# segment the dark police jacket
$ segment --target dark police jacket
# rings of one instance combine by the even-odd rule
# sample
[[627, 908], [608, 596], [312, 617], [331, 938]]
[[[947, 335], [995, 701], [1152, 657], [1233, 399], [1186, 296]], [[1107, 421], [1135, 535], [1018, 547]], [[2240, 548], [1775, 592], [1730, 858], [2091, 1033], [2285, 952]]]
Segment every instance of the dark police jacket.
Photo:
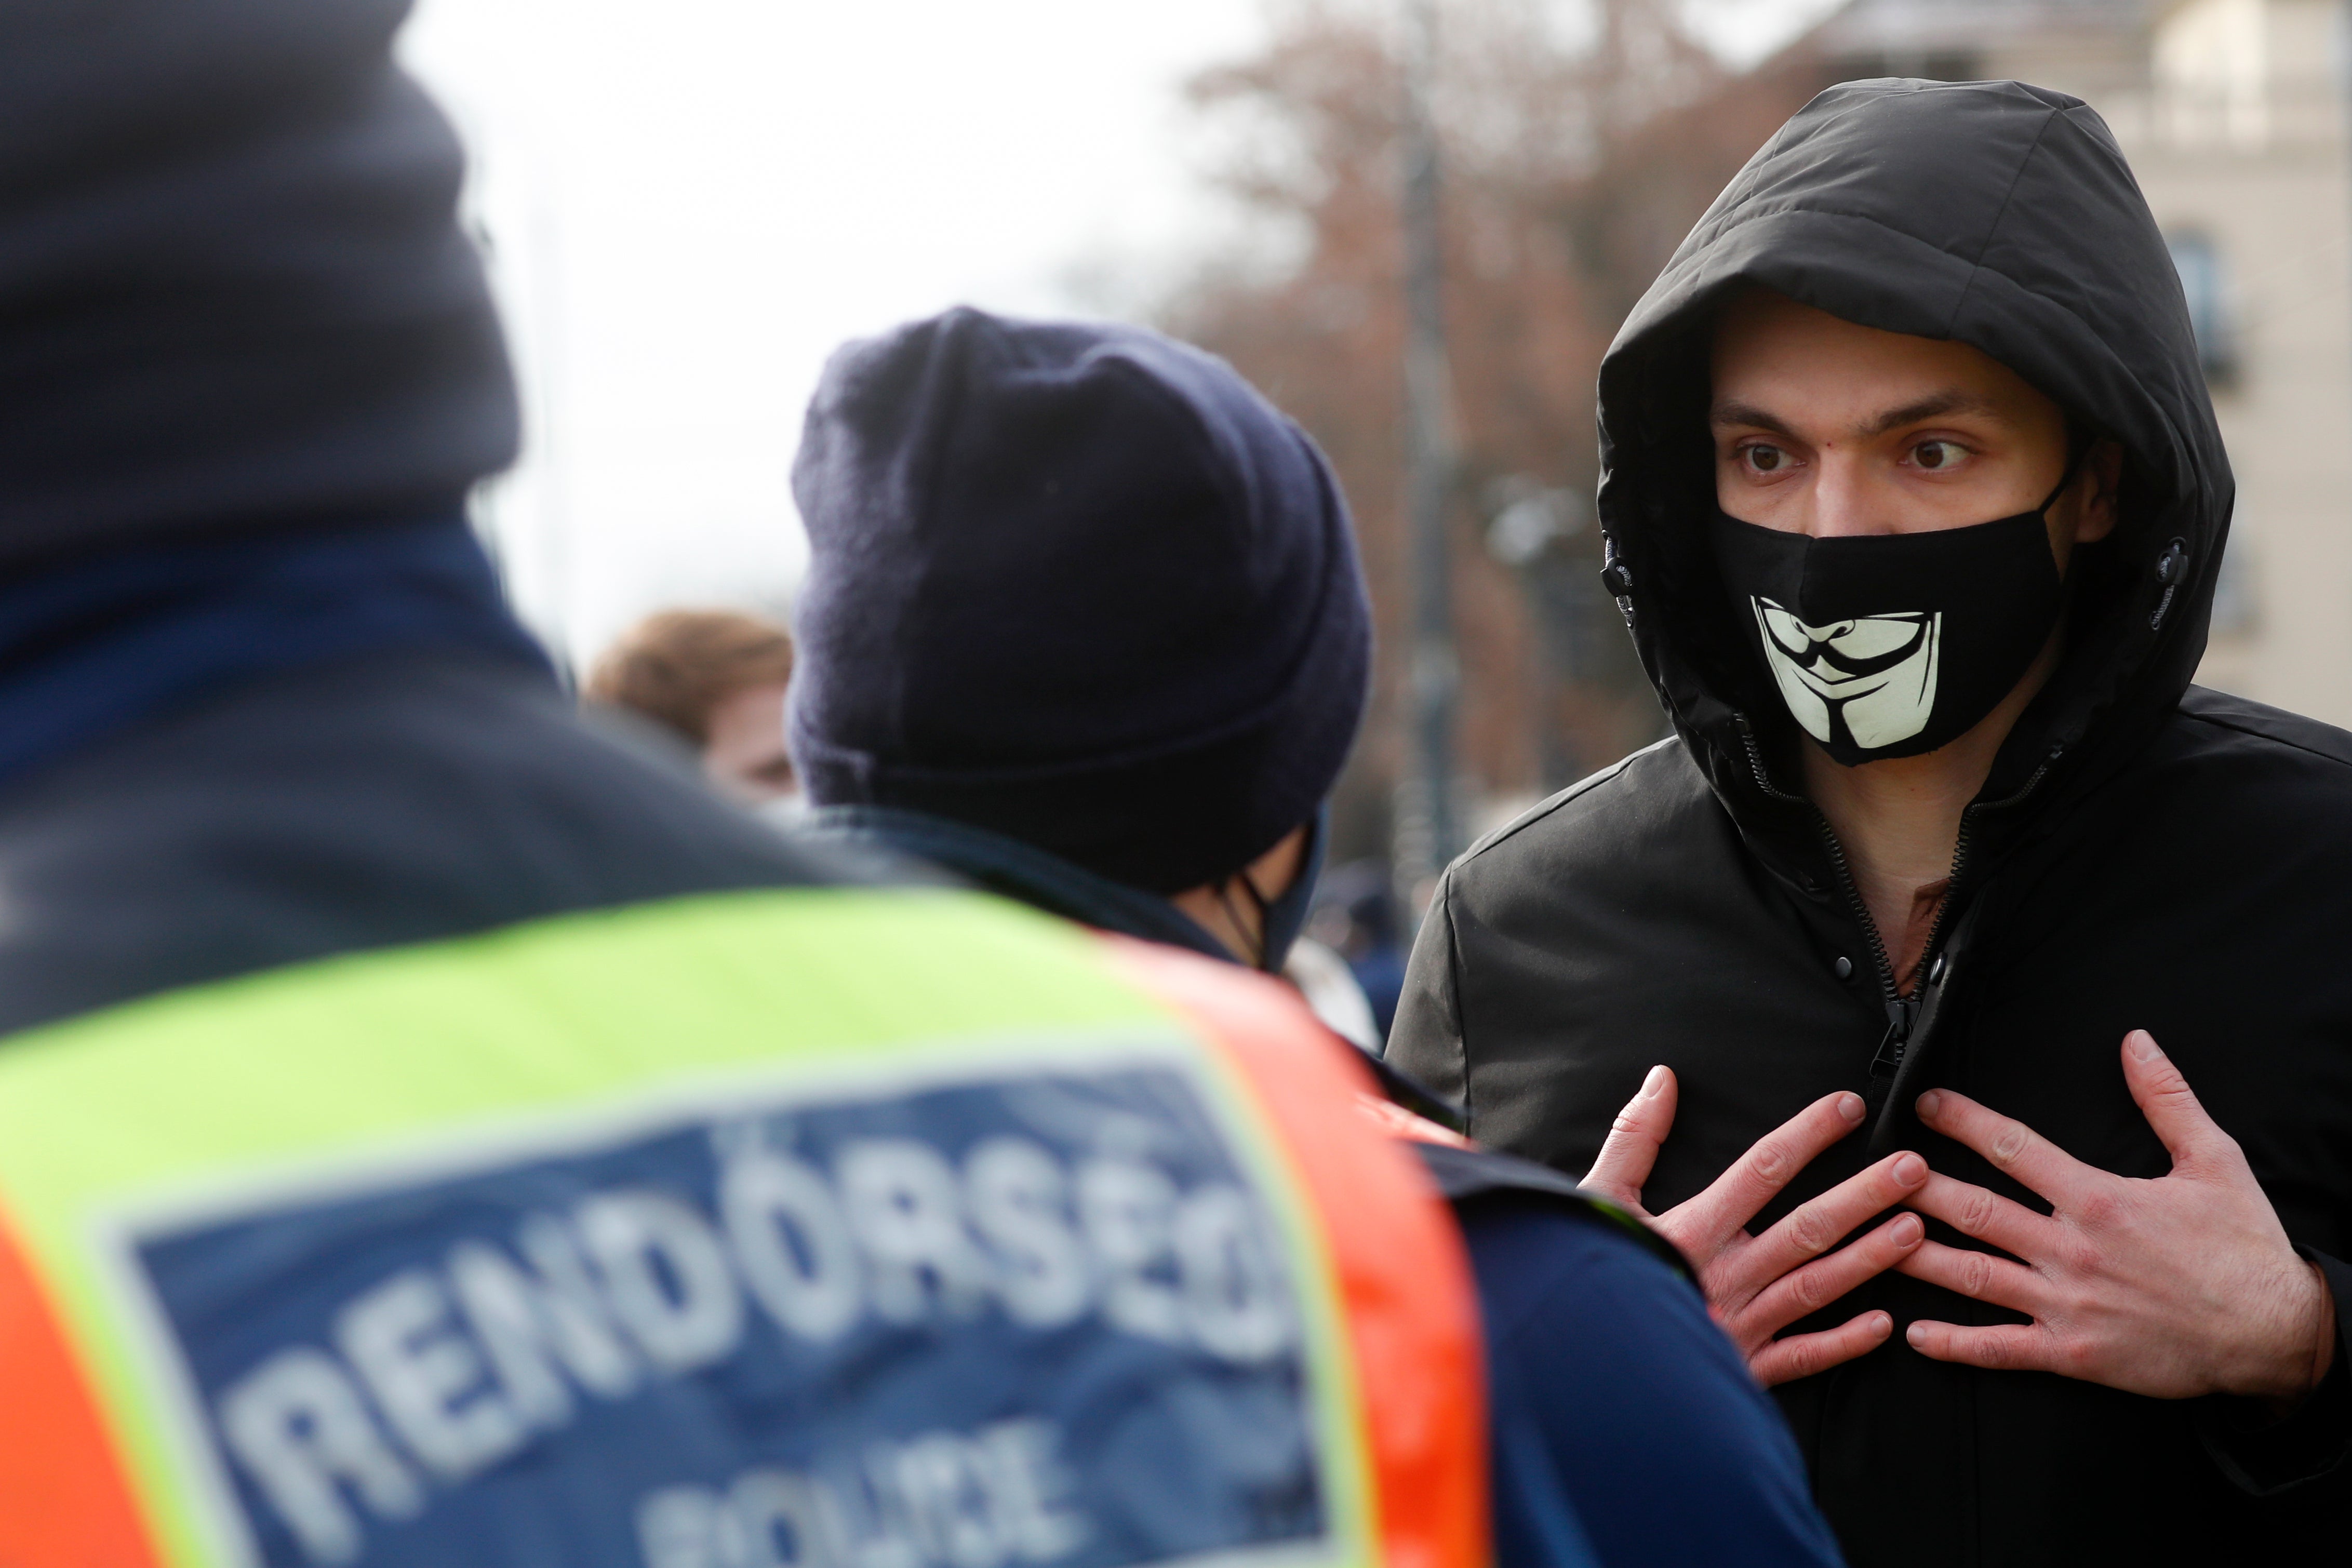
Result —
[[699, 780], [580, 724], [551, 680], [509, 663], [436, 649], [283, 671], [166, 714], [0, 788], [0, 896], [10, 915], [0, 933], [0, 1035], [167, 990], [335, 955], [448, 938], [548, 916], [694, 894], [830, 883], [850, 875], [841, 863], [714, 802]]
[[[2103, 122], [2072, 98], [2012, 83], [1874, 82], [1832, 89], [1782, 130], [1717, 202], [1627, 323], [1601, 377], [1609, 581], [1677, 735], [1544, 803], [1453, 865], [1421, 934], [1390, 1054], [1403, 1070], [1466, 1102], [1473, 1133], [1486, 1142], [1580, 1174], [1653, 1063], [1676, 1069], [1682, 1106], [1644, 1198], [1654, 1213], [1691, 1197], [1769, 1128], [1833, 1089], [1868, 1094], [1871, 1129], [1818, 1159], [1759, 1226], [1895, 1147], [1919, 1148], [1939, 1170], [2047, 1208], [1964, 1148], [1924, 1132], [1909, 1109], [1921, 1090], [1947, 1084], [2024, 1121], [2082, 1160], [2134, 1177], [2162, 1176], [2169, 1161], [2125, 1089], [2118, 1048], [2129, 1029], [2148, 1028], [2246, 1154], [2293, 1239], [2320, 1260], [2342, 1304], [2351, 1298], [2352, 1134], [2352, 736], [2257, 704], [2192, 688], [2234, 493], [2164, 241]], [[1874, 328], [1970, 343], [2010, 366], [2127, 450], [2121, 526], [2077, 558], [2066, 661], [2016, 727], [1964, 824], [1950, 895], [1915, 998], [1902, 1000], [1823, 817], [1801, 796], [1792, 723], [1747, 648], [1704, 545], [1714, 483], [1704, 421], [1708, 311], [1745, 281]], [[1799, 1327], [1816, 1329], [1883, 1306], [1899, 1329], [1882, 1349], [1778, 1392], [1811, 1463], [1818, 1498], [1856, 1564], [2269, 1562], [2341, 1547], [2352, 1531], [2344, 1344], [2327, 1385], [2282, 1427], [2223, 1399], [2160, 1402], [2056, 1376], [1941, 1365], [1906, 1348], [1907, 1321], [2014, 1322], [2013, 1315], [1889, 1273]]]

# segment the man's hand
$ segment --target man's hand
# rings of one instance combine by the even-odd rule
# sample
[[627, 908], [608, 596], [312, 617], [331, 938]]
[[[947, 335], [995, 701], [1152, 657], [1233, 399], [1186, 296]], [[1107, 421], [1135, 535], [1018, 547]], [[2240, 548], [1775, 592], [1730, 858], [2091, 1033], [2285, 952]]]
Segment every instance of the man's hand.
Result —
[[1704, 1192], [1658, 1217], [1641, 1208], [1641, 1192], [1674, 1119], [1678, 1096], [1675, 1074], [1659, 1065], [1622, 1111], [1582, 1185], [1634, 1211], [1674, 1242], [1694, 1266], [1711, 1310], [1765, 1386], [1806, 1376], [1861, 1355], [1885, 1341], [1893, 1326], [1886, 1312], [1867, 1312], [1833, 1329], [1776, 1340], [1779, 1330], [1828, 1304], [1909, 1255], [1925, 1235], [1916, 1216], [1899, 1215], [1841, 1250], [1831, 1250], [1858, 1225], [1914, 1195], [1929, 1175], [1926, 1162], [1913, 1153], [1895, 1154], [1792, 1211], [1759, 1237], [1744, 1228], [1811, 1159], [1857, 1129], [1866, 1112], [1862, 1097], [1850, 1092], [1825, 1096], [1760, 1140]]
[[1908, 1343], [1929, 1357], [1990, 1368], [2045, 1370], [2158, 1398], [2230, 1392], [2290, 1406], [2314, 1388], [2331, 1364], [2335, 1336], [2333, 1299], [2317, 1270], [2297, 1256], [2236, 1142], [2208, 1117], [2183, 1077], [2146, 1030], [2125, 1039], [2122, 1065], [2130, 1092], [2174, 1161], [2168, 1176], [2128, 1180], [2077, 1161], [2023, 1126], [1950, 1091], [1930, 1091], [1917, 1102], [1925, 1124], [1971, 1148], [2054, 1207], [2048, 1217], [1976, 1186], [1936, 1174], [1911, 1205], [2022, 1260], [1928, 1243], [1901, 1263], [1902, 1271], [1969, 1297], [2031, 1315], [2031, 1324], [1964, 1327], [1924, 1320], [1909, 1326]]

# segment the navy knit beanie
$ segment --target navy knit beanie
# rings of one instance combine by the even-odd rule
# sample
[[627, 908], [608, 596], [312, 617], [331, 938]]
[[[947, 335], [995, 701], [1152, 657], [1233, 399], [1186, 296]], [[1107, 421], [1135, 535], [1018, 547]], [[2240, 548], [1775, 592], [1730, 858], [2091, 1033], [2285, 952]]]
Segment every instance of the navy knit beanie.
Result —
[[392, 58], [409, 0], [11, 0], [0, 8], [0, 574], [136, 538], [176, 538], [452, 509], [474, 482], [511, 460], [518, 422], [504, 347], [478, 260], [456, 217], [462, 159], [448, 125]]
[[1346, 508], [1326, 463], [1309, 439], [1219, 359], [1136, 327], [1018, 322], [961, 308], [836, 352], [812, 402], [793, 480], [814, 553], [798, 607], [799, 659], [790, 703], [790, 747], [813, 801], [920, 810], [1015, 837], [1118, 882], [1166, 894], [1231, 875], [1315, 815], [1339, 773], [1365, 708], [1370, 657], [1370, 614]]

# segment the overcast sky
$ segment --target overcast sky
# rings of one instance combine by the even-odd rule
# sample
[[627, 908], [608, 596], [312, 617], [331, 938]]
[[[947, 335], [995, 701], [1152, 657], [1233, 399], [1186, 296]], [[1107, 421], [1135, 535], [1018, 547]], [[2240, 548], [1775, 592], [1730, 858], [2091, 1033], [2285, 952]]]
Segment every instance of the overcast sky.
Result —
[[[801, 413], [825, 355], [840, 341], [964, 301], [1009, 311], [1070, 310], [1078, 272], [1137, 298], [1208, 242], [1225, 215], [1199, 189], [1178, 89], [1201, 66], [1244, 54], [1262, 34], [1259, 0], [421, 0], [404, 52], [457, 121], [477, 162], [471, 209], [494, 247], [493, 268], [527, 388], [525, 462], [491, 497], [491, 523], [520, 609], [545, 636], [583, 662], [635, 616], [670, 603], [782, 604], [802, 552], [787, 482]], [[1693, 12], [1727, 55], [1758, 56], [1837, 0], [1692, 0]]]

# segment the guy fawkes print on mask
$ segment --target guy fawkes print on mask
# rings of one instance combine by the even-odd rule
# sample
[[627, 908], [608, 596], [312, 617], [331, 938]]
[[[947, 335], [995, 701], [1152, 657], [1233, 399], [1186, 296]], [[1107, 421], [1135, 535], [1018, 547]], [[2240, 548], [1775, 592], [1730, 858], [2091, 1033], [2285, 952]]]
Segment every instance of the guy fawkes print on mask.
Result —
[[2063, 605], [2063, 589], [2042, 517], [2055, 492], [2039, 509], [1989, 523], [1927, 532], [1814, 538], [1747, 523], [1718, 511], [1712, 528], [1716, 558], [1737, 612], [1797, 724], [1843, 766], [1923, 754], [1950, 743], [1979, 722], [2014, 689], [2047, 641]]

